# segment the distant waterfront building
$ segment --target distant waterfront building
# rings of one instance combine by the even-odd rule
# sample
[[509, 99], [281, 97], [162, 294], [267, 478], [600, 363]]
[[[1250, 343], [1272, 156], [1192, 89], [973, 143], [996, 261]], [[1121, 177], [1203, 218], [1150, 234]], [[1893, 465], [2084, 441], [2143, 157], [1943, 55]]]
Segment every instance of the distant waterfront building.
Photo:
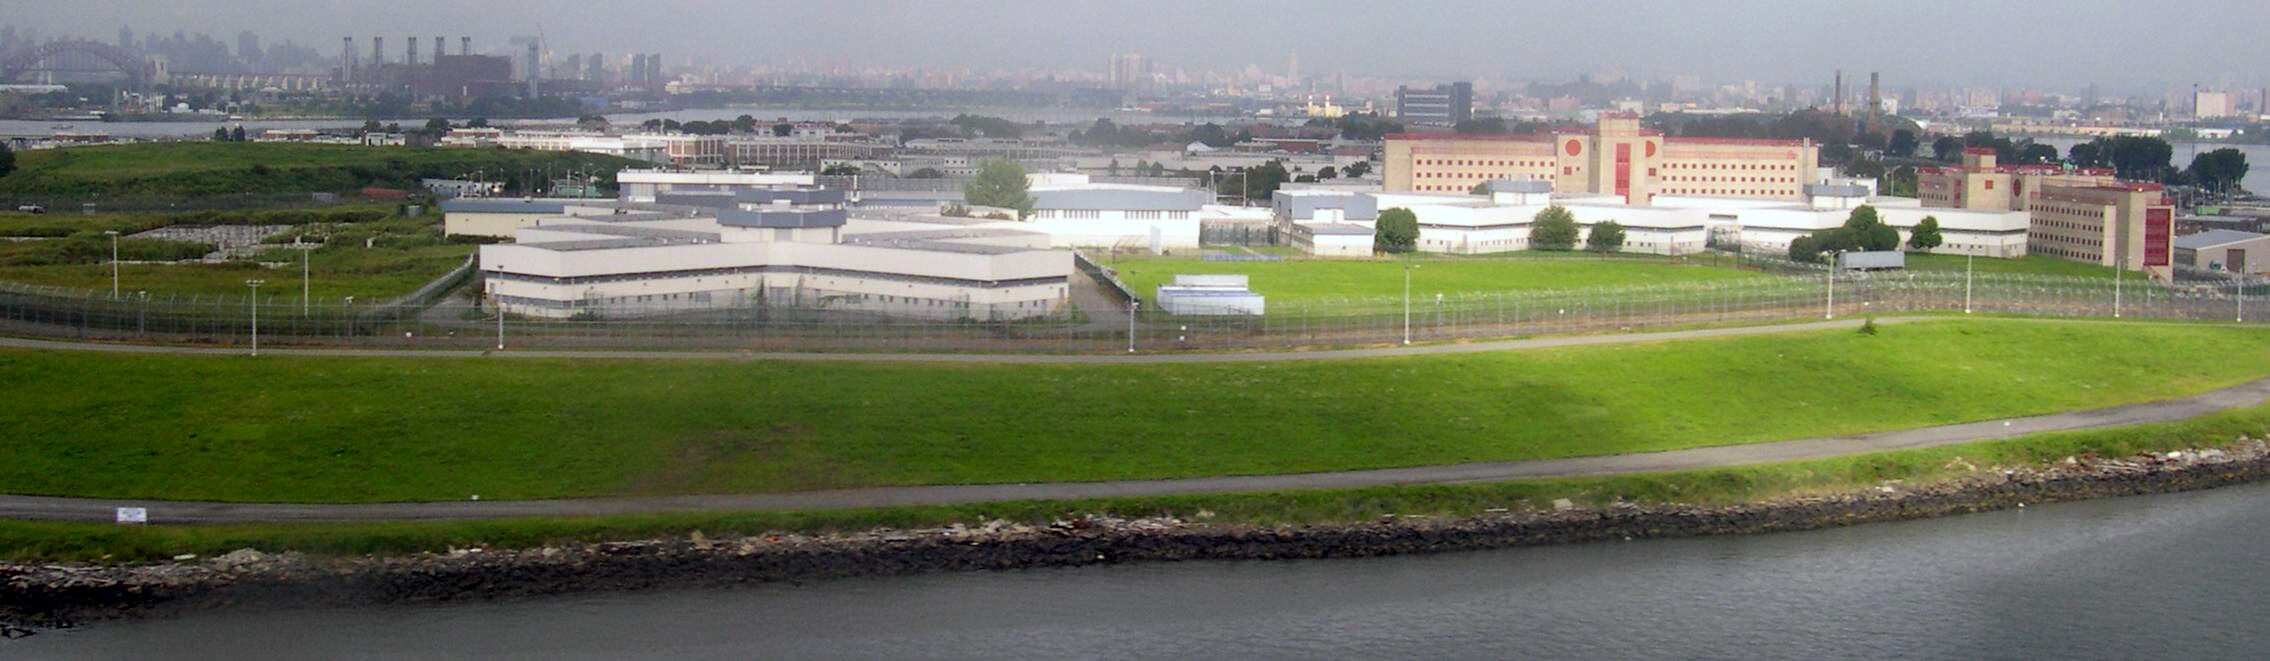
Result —
[[1413, 89], [1406, 86], [1397, 88], [1397, 117], [1408, 124], [1452, 126], [1472, 118], [1472, 83], [1464, 81], [1439, 85], [1430, 89]]
[[1636, 113], [1602, 113], [1593, 128], [1570, 128], [1531, 134], [1408, 133], [1387, 135], [1383, 167], [1385, 192], [1468, 192], [1481, 183], [1494, 180], [1537, 180], [1551, 182], [1551, 192], [1606, 194], [1624, 198], [1628, 204], [1643, 205], [1656, 195], [1671, 195], [1798, 200], [1803, 197], [1803, 185], [1813, 182], [1818, 164], [1818, 146], [1807, 140], [1676, 138], [1640, 126]]

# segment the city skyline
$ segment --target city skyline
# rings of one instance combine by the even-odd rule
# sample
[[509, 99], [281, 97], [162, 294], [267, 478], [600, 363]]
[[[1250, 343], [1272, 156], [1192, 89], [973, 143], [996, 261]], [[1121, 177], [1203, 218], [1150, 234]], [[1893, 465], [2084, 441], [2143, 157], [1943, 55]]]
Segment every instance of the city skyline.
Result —
[[[1612, 12], [1577, 3], [1552, 2], [1478, 6], [1449, 2], [1316, 8], [1288, 3], [1202, 4], [867, 2], [857, 11], [808, 5], [718, 7], [678, 0], [609, 5], [600, 10], [546, 0], [509, 0], [472, 6], [421, 0], [372, 5], [338, 2], [168, 3], [126, 0], [97, 7], [41, 0], [0, 8], [0, 23], [104, 41], [122, 27], [141, 33], [203, 32], [231, 44], [246, 29], [270, 45], [290, 41], [331, 54], [340, 36], [470, 34], [484, 51], [506, 52], [513, 36], [542, 34], [555, 52], [669, 52], [673, 67], [697, 58], [708, 66], [825, 66], [849, 69], [945, 69], [1103, 72], [1115, 53], [1140, 52], [1164, 70], [1285, 72], [1294, 56], [1307, 76], [1351, 75], [1427, 79], [1567, 80], [1589, 75], [1664, 80], [1687, 74], [1709, 81], [1809, 82], [1826, 79], [1831, 68], [1880, 72], [1900, 85], [2027, 85], [2075, 88], [2095, 83], [2110, 91], [2161, 93], [2194, 85], [2251, 90], [2265, 81], [2230, 64], [2270, 57], [2270, 46], [2247, 38], [2242, 27], [2270, 17], [2270, 8], [2180, 1], [2140, 7], [2112, 1], [2067, 4], [2058, 12], [2040, 12], [2037, 4], [1923, 2], [1891, 7], [1860, 4], [1825, 6], [1776, 0], [1697, 7], [1661, 2], [1629, 3]], [[1657, 36], [1602, 49], [1590, 46], [1618, 32]], [[2076, 35], [2118, 37], [2121, 49], [2091, 47]], [[942, 17], [963, 16], [970, 25], [951, 31], [936, 30]], [[1862, 52], [1855, 45], [1880, 44], [1882, 52]], [[1401, 39], [1426, 48], [1392, 48]], [[2192, 21], [2209, 13], [2228, 20]]]

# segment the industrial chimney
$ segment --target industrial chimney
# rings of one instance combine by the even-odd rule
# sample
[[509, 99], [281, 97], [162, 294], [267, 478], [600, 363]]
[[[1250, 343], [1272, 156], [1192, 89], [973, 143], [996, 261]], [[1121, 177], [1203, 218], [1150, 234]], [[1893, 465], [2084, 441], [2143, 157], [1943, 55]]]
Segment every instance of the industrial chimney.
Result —
[[446, 54], [445, 49], [445, 41], [443, 36], [436, 36], [434, 39], [434, 63], [439, 64], [440, 59]]
[[1843, 116], [1844, 88], [1841, 76], [1841, 69], [1837, 69], [1835, 73], [1832, 106], [1834, 114], [1838, 116]]
[[1871, 71], [1870, 76], [1868, 114], [1872, 121], [1880, 114], [1882, 107], [1879, 86], [1879, 73]]
[[471, 39], [468, 35], [461, 37], [461, 44], [460, 55], [471, 55]]
[[343, 37], [343, 49], [341, 61], [341, 74], [343, 82], [353, 82], [355, 78], [356, 62], [357, 53], [355, 52], [351, 36]]

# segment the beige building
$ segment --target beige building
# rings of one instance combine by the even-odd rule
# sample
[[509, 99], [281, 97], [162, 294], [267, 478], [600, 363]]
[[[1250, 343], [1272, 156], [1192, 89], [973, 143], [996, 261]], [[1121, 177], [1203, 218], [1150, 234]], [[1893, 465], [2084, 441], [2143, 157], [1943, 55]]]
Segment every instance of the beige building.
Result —
[[1966, 149], [1962, 166], [1924, 169], [1918, 172], [1918, 196], [1924, 206], [1989, 211], [2027, 211], [2029, 216], [2026, 253], [2132, 269], [2144, 269], [2163, 279], [2170, 275], [2173, 208], [2159, 184], [2123, 181], [2106, 169], [2069, 169], [2054, 165], [2001, 166], [1991, 148]]
[[1643, 205], [1658, 194], [1788, 200], [1803, 200], [1803, 185], [1811, 183], [1818, 164], [1818, 146], [1806, 140], [1675, 138], [1641, 126], [1637, 114], [1602, 113], [1592, 129], [1568, 129], [1536, 134], [1407, 133], [1387, 135], [1382, 183], [1386, 192], [1463, 193], [1490, 180], [1539, 180], [1553, 182], [1553, 192], [1615, 195], [1634, 205]]

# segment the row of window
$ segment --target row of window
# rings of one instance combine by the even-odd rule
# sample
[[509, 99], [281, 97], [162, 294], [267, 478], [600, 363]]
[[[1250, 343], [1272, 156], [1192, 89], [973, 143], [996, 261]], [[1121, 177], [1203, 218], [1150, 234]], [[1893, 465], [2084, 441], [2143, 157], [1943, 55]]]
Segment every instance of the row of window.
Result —
[[1689, 163], [1685, 162], [1667, 162], [1662, 166], [1666, 169], [1683, 170], [1693, 169], [1712, 170], [1772, 171], [1797, 171], [1797, 166], [1793, 164], [1788, 165], [1776, 164], [1755, 164], [1712, 162]]
[[1528, 161], [1488, 160], [1457, 160], [1435, 159], [1416, 159], [1413, 164], [1421, 166], [1446, 166], [1505, 167], [1551, 167], [1555, 162], [1547, 160]]

